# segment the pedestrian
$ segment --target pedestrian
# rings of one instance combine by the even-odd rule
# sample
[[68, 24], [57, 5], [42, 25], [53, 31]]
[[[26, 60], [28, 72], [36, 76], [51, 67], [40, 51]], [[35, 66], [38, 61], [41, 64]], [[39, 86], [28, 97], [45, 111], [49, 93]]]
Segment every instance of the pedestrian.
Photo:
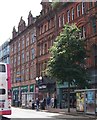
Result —
[[29, 108], [33, 107], [32, 106], [32, 102], [33, 101], [29, 100]]
[[35, 109], [35, 106], [34, 99], [32, 99], [32, 109]]
[[54, 105], [54, 97], [52, 97], [51, 100], [51, 106], [53, 109]]
[[50, 105], [50, 101], [51, 102], [49, 95], [46, 100], [47, 108], [48, 109]]
[[43, 105], [45, 107], [43, 107], [45, 111], [46, 104], [46, 100], [47, 99], [43, 98]]
[[39, 98], [36, 98], [36, 110], [39, 111]]
[[57, 108], [57, 99], [55, 95], [54, 102], [54, 108]]

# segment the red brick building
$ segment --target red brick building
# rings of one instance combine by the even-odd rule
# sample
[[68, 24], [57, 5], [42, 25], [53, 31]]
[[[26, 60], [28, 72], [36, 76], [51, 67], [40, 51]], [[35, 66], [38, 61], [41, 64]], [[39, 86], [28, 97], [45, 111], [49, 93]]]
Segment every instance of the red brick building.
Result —
[[[71, 23], [69, 24], [75, 23], [80, 29], [81, 30], [80, 37], [83, 37], [84, 39], [87, 43], [87, 49], [91, 50], [89, 59], [85, 60], [87, 61], [87, 65], [86, 66], [91, 76], [91, 80], [92, 88], [96, 87], [97, 81], [97, 72], [96, 68], [97, 62], [97, 24], [97, 2], [75, 2], [69, 3], [71, 2], [63, 3], [56, 3], [56, 4], [52, 6], [52, 4], [46, 2], [42, 2], [42, 10], [40, 15], [37, 19], [36, 23], [37, 37], [37, 76], [45, 76], [45, 72], [44, 72], [47, 66], [47, 62], [50, 56], [49, 52], [49, 48], [52, 46], [54, 41], [57, 36], [62, 30], [63, 26], [67, 23]], [[57, 92], [59, 97], [61, 100], [65, 98], [64, 97], [66, 98], [66, 93], [65, 95], [66, 89], [66, 83], [63, 84], [65, 85], [58, 86]]]
[[[28, 20], [28, 24], [26, 27], [25, 22], [21, 17], [21, 19], [18, 26], [18, 33], [14, 27], [13, 32], [13, 37], [11, 41], [10, 40], [10, 45], [11, 51], [10, 49], [11, 69], [12, 83], [13, 91], [17, 91], [18, 95], [22, 92], [33, 91], [31, 88], [33, 89], [33, 84], [34, 86], [34, 92], [35, 90], [36, 78], [42, 77], [42, 79], [47, 80], [45, 79], [46, 75], [45, 70], [47, 67], [47, 63], [50, 57], [49, 49], [53, 44], [54, 41], [57, 36], [61, 32], [63, 27], [66, 23], [71, 23], [69, 24], [75, 23], [81, 30], [80, 37], [83, 37], [84, 39], [87, 43], [87, 49], [91, 50], [90, 54], [90, 58], [86, 60], [87, 62], [86, 68], [87, 67], [89, 71], [91, 76], [91, 80], [92, 88], [96, 87], [97, 79], [97, 2], [75, 2], [69, 3], [71, 2], [63, 3], [58, 3], [54, 5], [51, 4], [53, 3], [47, 2], [41, 2], [42, 8], [40, 14], [36, 19], [32, 17], [31, 13], [29, 13]], [[66, 92], [67, 85], [65, 82], [64, 85], [58, 86], [57, 89], [57, 93], [60, 99], [61, 100], [62, 100], [67, 97], [66, 96], [65, 92]]]
[[[39, 15], [36, 21], [37, 39], [37, 77], [43, 76], [42, 77], [43, 81], [47, 80], [45, 78], [46, 73], [45, 75], [45, 72], [47, 71], [45, 71], [47, 67], [47, 63], [50, 57], [50, 55], [49, 50], [51, 46], [52, 46], [54, 41], [56, 37], [56, 26], [55, 17], [55, 13], [52, 9], [51, 3], [49, 2], [41, 2], [42, 6], [42, 11], [40, 13], [40, 17]], [[50, 84], [50, 80], [48, 78], [47, 83], [49, 82]]]
[[20, 21], [18, 25], [18, 30], [17, 32], [14, 26], [12, 34], [13, 35], [11, 40], [10, 43], [10, 56], [11, 72], [12, 88], [13, 96], [13, 100], [14, 98], [16, 102], [17, 101], [21, 99], [21, 94], [24, 92], [34, 92], [35, 86], [36, 68], [36, 31], [35, 24], [36, 18], [33, 17], [31, 13], [32, 12], [29, 12], [28, 19], [28, 25], [26, 25], [26, 24], [22, 17], [21, 17]]

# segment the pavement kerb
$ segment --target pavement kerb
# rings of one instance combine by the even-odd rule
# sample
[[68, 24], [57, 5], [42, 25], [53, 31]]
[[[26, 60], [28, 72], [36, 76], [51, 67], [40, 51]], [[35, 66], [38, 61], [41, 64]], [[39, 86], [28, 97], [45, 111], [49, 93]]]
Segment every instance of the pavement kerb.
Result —
[[60, 112], [62, 111], [57, 112], [59, 111], [56, 111], [52, 110], [54, 111], [48, 110], [44, 110], [45, 112], [58, 113], [62, 115], [66, 115], [79, 116], [83, 116], [81, 117], [85, 116], [84, 117], [92, 118], [96, 118], [97, 120], [97, 116], [88, 114], [83, 113], [79, 113], [75, 111], [76, 112], [70, 112], [70, 113], [66, 111], [62, 112], [64, 111]]
[[95, 115], [90, 115], [82, 113], [71, 113], [73, 112], [69, 113], [66, 112], [65, 114], [67, 115], [80, 116], [84, 117], [83, 116], [85, 117], [92, 118], [97, 118]]

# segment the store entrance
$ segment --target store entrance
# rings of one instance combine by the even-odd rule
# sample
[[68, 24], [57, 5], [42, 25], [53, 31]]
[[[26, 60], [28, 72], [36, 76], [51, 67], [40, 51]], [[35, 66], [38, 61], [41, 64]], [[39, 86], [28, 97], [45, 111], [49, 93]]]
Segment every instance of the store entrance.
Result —
[[[63, 90], [61, 90], [61, 92], [60, 96], [61, 94], [60, 99], [60, 104], [61, 108], [68, 108], [68, 92]], [[70, 92], [70, 108], [75, 108], [76, 106], [76, 96], [75, 92]]]

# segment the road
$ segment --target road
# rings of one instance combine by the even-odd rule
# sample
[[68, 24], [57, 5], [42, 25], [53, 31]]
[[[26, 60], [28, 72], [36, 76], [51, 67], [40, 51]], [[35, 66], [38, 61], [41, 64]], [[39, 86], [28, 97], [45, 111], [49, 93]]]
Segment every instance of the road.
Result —
[[[48, 120], [48, 118], [52, 120], [56, 120], [54, 119], [60, 120], [64, 120], [62, 119], [67, 120], [73, 120], [71, 119], [76, 120], [89, 120], [89, 118], [81, 115], [81, 116], [67, 115], [65, 114], [53, 113], [41, 111], [32, 110], [28, 109], [16, 108], [12, 107], [12, 115], [5, 115], [4, 117], [9, 118], [11, 118], [6, 120], [15, 120], [15, 118], [19, 118], [17, 119], [19, 120], [20, 117], [20, 120], [23, 120], [21, 119], [25, 120], [29, 118], [37, 118], [38, 119], [43, 118], [41, 119], [45, 118], [45, 120], [47, 119]], [[92, 120], [94, 120], [93, 118]], [[2, 120], [4, 119], [5, 120], [4, 118]]]
[[56, 113], [52, 113], [40, 111], [33, 110], [27, 109], [16, 108], [12, 107], [12, 114], [10, 115], [4, 115], [4, 117], [13, 118], [51, 118], [55, 116], [58, 116], [60, 114]]

